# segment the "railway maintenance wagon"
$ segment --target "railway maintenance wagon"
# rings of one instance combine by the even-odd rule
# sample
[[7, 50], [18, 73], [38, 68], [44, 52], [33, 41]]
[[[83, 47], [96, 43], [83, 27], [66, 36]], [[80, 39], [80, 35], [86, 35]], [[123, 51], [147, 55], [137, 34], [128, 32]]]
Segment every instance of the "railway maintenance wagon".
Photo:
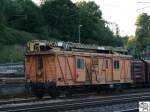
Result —
[[131, 73], [131, 64], [132, 56], [128, 55], [125, 50], [109, 47], [102, 47], [95, 45], [88, 45], [77, 43], [58, 42], [52, 43], [45, 41], [32, 41], [28, 43], [28, 47], [27, 52], [25, 58], [25, 73], [26, 79], [33, 91], [38, 97], [42, 97], [45, 92], [49, 93], [53, 98], [57, 95], [62, 92], [67, 93], [71, 93], [72, 91], [89, 90], [101, 90], [111, 88], [115, 88], [126, 87], [132, 84]]

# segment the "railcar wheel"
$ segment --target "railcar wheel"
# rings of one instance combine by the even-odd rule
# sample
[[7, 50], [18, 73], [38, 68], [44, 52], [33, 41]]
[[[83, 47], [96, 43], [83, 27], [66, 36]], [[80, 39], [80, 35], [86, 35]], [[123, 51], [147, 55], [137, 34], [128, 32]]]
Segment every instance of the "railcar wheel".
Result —
[[96, 91], [97, 94], [101, 94], [102, 90], [98, 89]]
[[71, 92], [66, 92], [65, 95], [67, 97], [71, 97], [73, 93]]
[[54, 99], [57, 99], [55, 98], [59, 97], [60, 93], [56, 88], [54, 89], [49, 89], [48, 93], [50, 96], [51, 97]]
[[33, 94], [37, 97], [37, 98], [42, 99], [45, 93], [44, 90], [40, 89], [32, 89]]

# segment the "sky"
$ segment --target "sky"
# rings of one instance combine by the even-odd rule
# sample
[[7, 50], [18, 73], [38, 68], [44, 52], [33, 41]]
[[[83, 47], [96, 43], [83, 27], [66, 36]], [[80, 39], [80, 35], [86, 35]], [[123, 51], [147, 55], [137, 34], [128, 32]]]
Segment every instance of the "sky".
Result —
[[[136, 27], [135, 25], [136, 19], [139, 14], [143, 12], [150, 14], [150, 5], [150, 0], [91, 0], [94, 1], [99, 5], [100, 9], [102, 12], [102, 16], [106, 21], [118, 24], [120, 31], [120, 33], [122, 36], [127, 35], [135, 35], [135, 31]], [[76, 2], [83, 1], [83, 0], [73, 0], [71, 1]], [[32, 0], [36, 3], [39, 3], [39, 0]], [[149, 2], [149, 3], [138, 3], [140, 2]], [[86, 1], [92, 1], [90, 0], [84, 0]], [[143, 8], [146, 7], [148, 8]]]

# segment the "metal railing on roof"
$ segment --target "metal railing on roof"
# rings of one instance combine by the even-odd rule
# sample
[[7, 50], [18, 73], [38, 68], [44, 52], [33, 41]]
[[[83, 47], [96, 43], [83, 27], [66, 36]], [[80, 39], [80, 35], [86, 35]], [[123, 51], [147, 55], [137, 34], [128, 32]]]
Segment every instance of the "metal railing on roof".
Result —
[[96, 50], [97, 52], [97, 50], [114, 52], [123, 53], [123, 54], [127, 53], [127, 50], [121, 47], [104, 46], [100, 46], [95, 44], [84, 44], [80, 43], [66, 42], [61, 41], [61, 42], [54, 41], [39, 40], [35, 40], [28, 42], [27, 47], [27, 49], [30, 53], [30, 51], [34, 51], [32, 52], [36, 51], [36, 47], [38, 47], [38, 51], [41, 51], [39, 49], [41, 48], [39, 47], [44, 47], [45, 45], [45, 48], [50, 48], [46, 50], [49, 50], [55, 47], [62, 48], [61, 50], [66, 50], [77, 49], [81, 49], [85, 50], [83, 49], [88, 50], [86, 49], [92, 50]]

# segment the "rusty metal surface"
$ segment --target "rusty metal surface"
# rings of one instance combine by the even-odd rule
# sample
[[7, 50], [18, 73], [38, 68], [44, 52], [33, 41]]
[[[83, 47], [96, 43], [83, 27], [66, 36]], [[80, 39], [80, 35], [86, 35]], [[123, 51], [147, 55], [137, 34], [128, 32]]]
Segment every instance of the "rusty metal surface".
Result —
[[[66, 55], [66, 53], [62, 53], [64, 54], [58, 54], [54, 55], [48, 54], [50, 55], [42, 55], [43, 63], [44, 64], [43, 69], [42, 80], [36, 74], [38, 70], [37, 65], [37, 59], [36, 61], [37, 56], [26, 56], [25, 68], [26, 66], [25, 72], [27, 80], [30, 80], [34, 82], [42, 81], [45, 83], [48, 81], [55, 81], [57, 85], [78, 85], [83, 84], [81, 85], [92, 84], [104, 84], [123, 83], [128, 83], [132, 82], [131, 79], [131, 59], [126, 58], [110, 57], [101, 56], [101, 57], [84, 56], [80, 55], [81, 56], [76, 55], [72, 56], [73, 55]], [[79, 59], [83, 59], [84, 63], [84, 68], [82, 69], [78, 69], [77, 66], [77, 60]], [[121, 66], [117, 69], [114, 68], [114, 61], [117, 60], [119, 61], [119, 66]], [[94, 60], [97, 59], [97, 64], [96, 66]], [[90, 80], [86, 78], [90, 76]], [[108, 65], [106, 66], [106, 61]]]

